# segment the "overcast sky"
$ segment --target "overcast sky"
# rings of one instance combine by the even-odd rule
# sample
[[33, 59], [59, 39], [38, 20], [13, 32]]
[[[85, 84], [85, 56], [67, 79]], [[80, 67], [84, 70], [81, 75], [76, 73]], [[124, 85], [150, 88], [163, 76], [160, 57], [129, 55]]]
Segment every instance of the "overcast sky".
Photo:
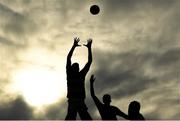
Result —
[[[146, 119], [180, 119], [180, 85], [179, 80], [180, 76], [180, 33], [180, 1], [178, 0], [0, 0], [0, 91], [0, 119], [64, 119], [66, 115], [67, 101], [65, 93], [58, 101], [43, 108], [43, 110], [37, 108], [30, 105], [26, 99], [24, 93], [18, 93], [16, 86], [15, 88], [16, 83], [13, 79], [14, 74], [20, 70], [26, 71], [27, 68], [36, 68], [51, 69], [57, 72], [62, 77], [62, 81], [66, 83], [65, 67], [67, 54], [73, 43], [73, 38], [78, 36], [81, 40], [80, 43], [84, 44], [88, 38], [93, 38], [93, 63], [91, 69], [86, 78], [86, 102], [91, 116], [95, 119], [101, 119], [94, 104], [89, 94], [89, 78], [92, 73], [96, 75], [95, 89], [97, 96], [101, 99], [104, 93], [109, 93], [112, 97], [112, 104], [120, 108], [123, 112], [127, 113], [128, 105], [131, 101], [136, 100], [141, 103], [141, 112]], [[73, 61], [79, 62], [82, 69], [87, 60], [87, 50], [84, 46], [75, 50]], [[89, 9], [92, 4], [98, 4], [101, 10], [99, 14], [95, 16], [90, 14]], [[40, 91], [43, 84], [37, 83]]]

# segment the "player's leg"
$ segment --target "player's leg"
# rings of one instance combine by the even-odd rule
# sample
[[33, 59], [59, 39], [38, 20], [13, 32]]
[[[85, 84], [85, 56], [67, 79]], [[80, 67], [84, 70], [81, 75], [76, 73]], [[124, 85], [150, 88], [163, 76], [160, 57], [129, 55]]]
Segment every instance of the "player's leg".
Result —
[[82, 102], [81, 103], [78, 107], [78, 112], [81, 119], [82, 120], [92, 120], [91, 116], [90, 115], [87, 110], [88, 110], [87, 106], [85, 105], [84, 101]]
[[71, 101], [68, 101], [68, 109], [67, 114], [65, 120], [76, 120], [77, 112], [77, 105]]

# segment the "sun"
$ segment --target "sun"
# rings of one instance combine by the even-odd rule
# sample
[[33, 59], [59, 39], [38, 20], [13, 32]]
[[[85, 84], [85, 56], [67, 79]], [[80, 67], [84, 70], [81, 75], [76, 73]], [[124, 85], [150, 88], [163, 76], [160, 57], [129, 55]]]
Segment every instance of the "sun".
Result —
[[15, 71], [15, 73], [13, 73], [13, 80], [15, 84], [15, 86], [18, 91], [24, 98], [26, 102], [32, 106], [41, 106], [51, 104], [56, 102], [60, 100], [61, 99], [66, 97], [66, 80], [64, 74], [54, 70], [48, 68], [36, 67], [27, 67], [29, 68], [25, 68]]

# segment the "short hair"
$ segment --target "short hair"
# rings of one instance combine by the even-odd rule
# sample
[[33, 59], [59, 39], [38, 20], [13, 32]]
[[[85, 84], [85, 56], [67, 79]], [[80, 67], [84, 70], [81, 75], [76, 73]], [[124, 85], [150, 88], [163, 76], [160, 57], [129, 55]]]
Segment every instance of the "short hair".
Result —
[[108, 94], [104, 94], [103, 97], [103, 102], [110, 101], [111, 101], [111, 96]]
[[137, 101], [132, 101], [131, 103], [130, 101], [129, 108], [132, 110], [139, 111], [140, 109], [140, 103]]

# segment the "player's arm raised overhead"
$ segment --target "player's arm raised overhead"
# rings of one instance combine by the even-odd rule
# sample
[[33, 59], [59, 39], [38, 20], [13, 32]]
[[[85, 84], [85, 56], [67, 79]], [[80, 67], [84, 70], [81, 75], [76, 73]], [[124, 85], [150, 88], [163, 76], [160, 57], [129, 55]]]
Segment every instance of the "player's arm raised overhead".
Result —
[[82, 72], [84, 72], [86, 74], [88, 72], [92, 62], [92, 52], [91, 48], [92, 44], [92, 39], [88, 39], [87, 42], [88, 43], [83, 45], [86, 46], [88, 49], [88, 61], [82, 70]]
[[94, 90], [94, 83], [95, 79], [94, 75], [91, 75], [90, 82], [90, 93], [96, 105], [98, 106], [102, 105], [102, 104], [98, 98], [96, 96]]
[[95, 79], [94, 75], [91, 75], [90, 82], [90, 93], [92, 97], [93, 98], [97, 96], [95, 96], [94, 87], [94, 83]]
[[76, 37], [75, 39], [74, 37], [74, 42], [72, 47], [67, 56], [67, 61], [66, 68], [69, 68], [71, 65], [71, 58], [75, 48], [79, 46], [82, 46], [77, 43], [81, 40], [80, 39]]

